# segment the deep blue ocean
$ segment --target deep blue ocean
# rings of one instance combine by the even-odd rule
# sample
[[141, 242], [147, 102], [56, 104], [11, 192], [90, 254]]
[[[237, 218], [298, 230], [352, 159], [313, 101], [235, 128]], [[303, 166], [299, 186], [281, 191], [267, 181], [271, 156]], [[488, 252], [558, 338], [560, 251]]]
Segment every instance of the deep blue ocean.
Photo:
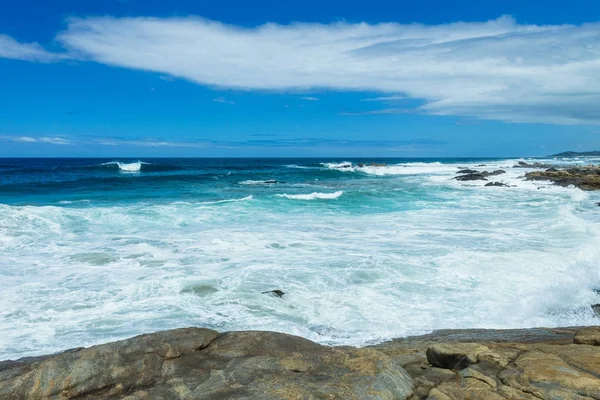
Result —
[[[501, 328], [598, 324], [589, 305], [600, 302], [596, 289], [600, 284], [600, 194], [523, 180], [526, 169], [514, 168], [517, 159], [0, 159], [0, 359], [22, 357], [115, 340], [150, 331], [187, 326], [202, 326], [222, 330], [260, 329], [287, 332], [328, 344], [362, 345], [443, 328]], [[485, 181], [459, 182], [453, 179], [459, 167], [507, 172], [489, 180], [507, 183], [510, 187], [484, 187]], [[563, 165], [598, 163], [599, 159], [547, 159], [542, 161]], [[275, 288], [287, 292], [282, 299], [261, 293]]]

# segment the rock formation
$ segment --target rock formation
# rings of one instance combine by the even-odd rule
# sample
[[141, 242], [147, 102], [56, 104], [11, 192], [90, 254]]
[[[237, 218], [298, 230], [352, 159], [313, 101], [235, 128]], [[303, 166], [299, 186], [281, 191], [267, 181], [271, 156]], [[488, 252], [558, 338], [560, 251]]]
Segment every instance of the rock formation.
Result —
[[257, 399], [265, 400], [286, 399], [403, 400], [524, 399], [528, 400], [549, 399], [578, 400], [600, 399], [600, 327], [580, 328], [507, 330], [446, 330], [427, 335], [400, 339], [361, 349], [323, 346], [299, 337], [273, 332], [232, 332], [220, 334], [209, 329], [187, 328], [154, 333], [112, 343], [67, 351], [55, 355], [0, 362], [0, 398], [4, 400], [31, 399], [121, 399], [125, 400], [160, 399]]
[[527, 180], [545, 180], [550, 181], [557, 185], [566, 187], [572, 185], [584, 190], [600, 190], [600, 166], [589, 165], [584, 167], [575, 167], [561, 170], [555, 169], [549, 169], [545, 171], [536, 171], [527, 173], [525, 176]]

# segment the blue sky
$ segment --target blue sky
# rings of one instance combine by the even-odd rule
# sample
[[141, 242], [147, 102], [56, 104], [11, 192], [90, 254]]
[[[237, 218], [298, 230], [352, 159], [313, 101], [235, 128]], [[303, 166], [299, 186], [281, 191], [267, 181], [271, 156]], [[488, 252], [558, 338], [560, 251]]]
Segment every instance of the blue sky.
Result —
[[198, 1], [118, 0], [90, 1], [66, 0], [44, 1], [6, 1], [0, 13], [0, 156], [58, 156], [147, 157], [154, 156], [245, 157], [252, 156], [377, 157], [512, 156], [543, 155], [566, 150], [600, 150], [600, 23], [600, 3], [591, 1], [433, 1], [408, 2], [376, 1]]

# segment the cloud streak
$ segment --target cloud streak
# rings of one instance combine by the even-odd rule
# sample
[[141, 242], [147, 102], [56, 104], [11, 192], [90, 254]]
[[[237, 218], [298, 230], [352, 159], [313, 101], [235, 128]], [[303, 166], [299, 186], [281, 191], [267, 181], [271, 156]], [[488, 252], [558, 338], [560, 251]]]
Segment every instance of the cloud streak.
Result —
[[214, 102], [219, 103], [232, 105], [237, 103], [235, 101], [231, 101], [224, 98], [225, 97], [220, 96], [212, 100]]
[[26, 136], [0, 136], [0, 140], [13, 142], [28, 143], [42, 143], [58, 145], [70, 145], [74, 143], [70, 140], [58, 137], [41, 137], [37, 138]]
[[9, 36], [0, 34], [0, 58], [16, 59], [18, 60], [38, 62], [50, 62], [57, 61], [63, 58], [63, 55], [49, 52], [44, 49], [43, 47], [36, 43], [20, 43], [11, 37]]
[[[600, 24], [538, 26], [518, 23], [509, 16], [486, 22], [462, 22], [434, 25], [384, 23], [380, 24], [350, 23], [280, 25], [271, 23], [252, 28], [234, 26], [199, 18], [90, 17], [69, 20], [67, 29], [55, 38], [66, 48], [69, 57], [125, 68], [156, 72], [164, 76], [181, 78], [201, 84], [220, 88], [269, 91], [302, 91], [320, 89], [346, 91], [371, 91], [381, 93], [379, 100], [396, 100], [397, 94], [422, 101], [413, 107], [417, 113], [529, 123], [576, 124], [600, 124]], [[0, 36], [0, 56], [35, 61], [49, 61], [63, 56], [50, 54], [36, 44], [21, 44], [6, 36]], [[394, 114], [390, 109], [366, 112], [370, 114]]]

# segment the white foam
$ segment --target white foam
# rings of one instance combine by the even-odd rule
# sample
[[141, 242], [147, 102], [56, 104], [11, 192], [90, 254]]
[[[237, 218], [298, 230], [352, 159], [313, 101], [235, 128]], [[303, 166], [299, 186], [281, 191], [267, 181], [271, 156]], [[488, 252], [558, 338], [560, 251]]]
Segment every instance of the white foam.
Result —
[[275, 196], [279, 197], [296, 200], [307, 200], [328, 199], [326, 200], [336, 199], [342, 196], [344, 192], [342, 191], [337, 191], [333, 193], [325, 193], [315, 192], [308, 194], [298, 194], [294, 195], [286, 194], [278, 194]]
[[[512, 168], [513, 160], [491, 162], [485, 167], [464, 163], [453, 165], [451, 172], [401, 176], [397, 179], [352, 179], [354, 186], [335, 192], [333, 187], [308, 194], [286, 194], [304, 200], [354, 194], [334, 207], [327, 201], [300, 204], [267, 196], [243, 197], [212, 202], [135, 203], [124, 207], [89, 204], [85, 207], [0, 206], [0, 359], [37, 355], [129, 337], [142, 333], [185, 326], [204, 326], [220, 330], [275, 330], [298, 335], [326, 344], [363, 345], [386, 339], [446, 328], [517, 328], [539, 326], [594, 325], [598, 321], [589, 306], [600, 301], [592, 289], [600, 287], [600, 215], [593, 203], [600, 200], [599, 194], [554, 186], [544, 182], [525, 182], [520, 178], [527, 170]], [[508, 173], [492, 178], [517, 186], [510, 188], [482, 188], [486, 182], [464, 183], [453, 180], [458, 165], [487, 171], [503, 167]], [[199, 297], [183, 290], [191, 285], [207, 285], [217, 290]], [[362, 209], [380, 202], [392, 205], [384, 211], [362, 213]], [[260, 293], [279, 288], [287, 293], [283, 301]], [[360, 196], [368, 180], [377, 187], [376, 196]], [[398, 168], [446, 169], [445, 165], [424, 164]], [[397, 188], [417, 190], [405, 197]]]
[[253, 200], [253, 196], [251, 195], [250, 195], [243, 198], [233, 199], [227, 199], [216, 201], [203, 202], [200, 204], [214, 204], [231, 203], [248, 201]]
[[347, 161], [342, 161], [344, 162], [336, 163], [322, 163], [321, 165], [327, 168], [332, 169], [345, 169], [350, 168], [354, 165], [352, 163]]
[[243, 181], [240, 181], [239, 184], [242, 185], [270, 185], [275, 184], [278, 182], [275, 180], [247, 180]]
[[116, 165], [119, 169], [120, 171], [125, 172], [139, 172], [141, 169], [143, 164], [147, 164], [140, 161], [135, 162], [131, 163], [125, 163], [113, 161], [111, 162], [107, 162], [102, 164], [100, 164], [105, 166], [112, 165]]

